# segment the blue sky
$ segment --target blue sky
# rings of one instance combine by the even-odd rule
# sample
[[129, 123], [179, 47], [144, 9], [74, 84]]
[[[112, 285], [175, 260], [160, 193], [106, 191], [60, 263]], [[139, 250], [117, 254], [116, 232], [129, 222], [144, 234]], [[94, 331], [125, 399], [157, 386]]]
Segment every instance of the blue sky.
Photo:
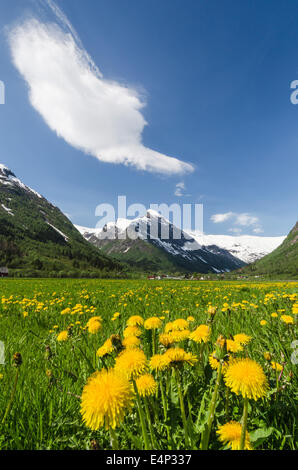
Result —
[[[95, 207], [102, 202], [116, 205], [118, 195], [127, 195], [127, 203], [204, 203], [204, 231], [208, 233], [276, 235], [286, 235], [297, 220], [298, 181], [298, 107], [290, 102], [290, 83], [298, 78], [298, 1], [252, 0], [162, 0], [61, 0], [56, 2], [66, 16], [61, 23], [44, 0], [2, 0], [0, 19], [0, 78], [6, 85], [6, 104], [0, 106], [1, 162], [10, 167], [17, 176], [67, 213], [74, 223], [86, 226], [96, 226]], [[65, 74], [75, 69], [75, 61], [68, 63], [67, 49], [60, 54], [63, 72], [59, 73], [59, 63], [49, 64], [49, 78], [61, 87], [61, 118], [47, 87], [43, 87], [45, 73], [34, 58], [39, 52], [40, 42], [31, 49], [29, 39], [43, 37], [45, 42], [41, 52], [55, 61], [59, 55], [51, 53], [49, 41], [57, 34], [57, 47], [66, 47], [57, 30], [42, 29], [45, 24], [56, 23], [62, 34], [70, 33], [64, 19], [74, 29], [78, 47], [87, 52], [102, 75], [102, 90], [106, 97], [107, 86], [125, 102], [121, 109], [110, 102], [92, 101], [84, 109], [69, 100], [73, 89]], [[83, 95], [82, 82], [78, 83], [73, 75], [74, 96]], [[109, 135], [107, 147], [103, 150], [102, 134]], [[33, 86], [34, 102], [28, 96], [29, 86]], [[95, 123], [89, 134], [88, 119], [90, 124], [93, 116]], [[67, 96], [63, 96], [63, 89], [70, 90]], [[123, 165], [124, 156], [130, 165]]]

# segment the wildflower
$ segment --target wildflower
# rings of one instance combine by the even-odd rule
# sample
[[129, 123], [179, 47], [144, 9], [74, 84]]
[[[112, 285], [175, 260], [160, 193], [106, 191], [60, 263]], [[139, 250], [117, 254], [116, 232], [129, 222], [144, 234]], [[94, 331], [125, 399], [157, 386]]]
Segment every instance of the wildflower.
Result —
[[128, 349], [140, 347], [139, 346], [141, 342], [140, 339], [135, 336], [130, 336], [126, 338], [125, 338], [122, 343], [125, 348]]
[[114, 348], [111, 340], [110, 338], [105, 341], [105, 342], [97, 351], [96, 355], [98, 356], [96, 357], [100, 357], [100, 358], [112, 353], [114, 350]]
[[190, 330], [186, 329], [188, 330], [176, 331], [171, 331], [169, 334], [170, 339], [172, 342], [173, 343], [178, 343], [182, 341], [184, 341], [189, 338], [190, 334]]
[[133, 348], [135, 349], [127, 349], [120, 353], [115, 362], [115, 370], [125, 373], [128, 376], [134, 378], [140, 375], [145, 371], [147, 364], [147, 359], [144, 353], [141, 349]]
[[261, 320], [260, 323], [261, 326], [265, 326], [267, 323], [267, 321], [265, 320]]
[[169, 367], [171, 361], [169, 357], [165, 356], [165, 354], [156, 354], [152, 356], [149, 363], [151, 369], [157, 371], [163, 371]]
[[173, 322], [172, 323], [172, 331], [179, 331], [188, 329], [188, 321], [184, 319], [177, 319]]
[[130, 336], [134, 336], [138, 337], [141, 336], [142, 332], [137, 326], [127, 326], [123, 332], [123, 334], [124, 338], [128, 338]]
[[151, 396], [155, 394], [157, 389], [157, 384], [154, 378], [151, 374], [145, 374], [140, 376], [140, 377], [136, 379], [136, 383], [138, 391], [141, 396]]
[[[218, 358], [216, 356], [216, 351], [213, 351], [209, 356], [209, 363], [212, 369], [217, 370], [219, 370], [218, 369], [220, 362]], [[228, 365], [228, 361], [224, 361], [226, 362], [223, 362], [223, 371], [226, 370], [226, 369]]]
[[198, 326], [189, 336], [190, 339], [198, 343], [204, 342], [205, 343], [207, 342], [210, 336], [210, 330], [208, 325], [203, 325], [205, 324]]
[[251, 340], [252, 339], [251, 336], [249, 336], [243, 333], [240, 333], [233, 336], [235, 342], [240, 343], [238, 344], [244, 345], [248, 344]]
[[111, 320], [114, 321], [120, 316], [120, 312], [115, 312], [113, 315]]
[[98, 332], [101, 329], [102, 325], [102, 320], [100, 316], [97, 316], [90, 318], [88, 322], [87, 321], [87, 326], [89, 333], [94, 334]]
[[151, 330], [152, 329], [157, 329], [161, 327], [162, 323], [162, 322], [159, 318], [155, 316], [148, 319], [144, 322], [144, 325], [145, 329]]
[[293, 324], [294, 322], [294, 318], [292, 316], [288, 315], [281, 315], [281, 319], [284, 323], [289, 324]]
[[240, 343], [233, 340], [227, 339], [226, 341], [227, 351], [230, 352], [236, 353], [242, 351], [243, 349], [243, 348]]
[[264, 397], [268, 388], [268, 382], [262, 368], [258, 363], [251, 359], [246, 358], [244, 359], [236, 359], [231, 362], [225, 373], [224, 379], [227, 385], [234, 393], [239, 394], [246, 398], [257, 400], [259, 398]]
[[195, 320], [196, 319], [192, 316], [189, 316], [187, 319], [188, 322], [191, 323], [189, 322], [194, 322]]
[[[235, 421], [231, 421], [219, 427], [217, 431], [216, 431], [219, 436], [219, 440], [225, 444], [228, 444], [232, 450], [240, 450], [241, 426], [241, 424]], [[246, 430], [245, 439], [245, 444], [244, 449], [247, 450], [252, 450], [252, 449], [248, 432]]]
[[141, 316], [137, 315], [130, 317], [127, 322], [127, 326], [142, 326], [144, 324], [144, 320]]
[[279, 316], [278, 315], [276, 312], [273, 312], [271, 315], [271, 317], [275, 318]]
[[284, 367], [280, 364], [276, 362], [272, 361], [271, 363], [271, 367], [275, 370], [277, 371], [281, 371], [283, 368]]
[[159, 335], [159, 341], [163, 346], [168, 347], [174, 343], [174, 339], [173, 338], [170, 334], [166, 333], [163, 333]]
[[84, 423], [92, 430], [97, 430], [103, 426], [107, 429], [115, 429], [123, 421], [125, 414], [130, 408], [132, 404], [134, 395], [130, 384], [128, 378], [113, 369], [103, 370], [92, 375], [89, 379], [83, 390], [81, 400], [81, 412]]
[[65, 330], [65, 331], [60, 332], [57, 337], [57, 341], [61, 342], [62, 341], [66, 341], [68, 338], [68, 331]]
[[213, 314], [214, 316], [217, 310], [217, 308], [212, 306], [209, 306], [208, 310], [208, 314], [212, 316]]
[[165, 326], [165, 333], [170, 333], [168, 332], [172, 331], [173, 327], [173, 322], [168, 322]]
[[263, 353], [265, 360], [270, 361], [271, 361], [272, 357], [272, 354], [271, 356], [270, 352], [264, 352], [264, 355]]
[[190, 365], [194, 365], [197, 361], [197, 360], [196, 356], [191, 353], [186, 352], [184, 349], [180, 348], [175, 348], [173, 347], [169, 349], [163, 354], [170, 359], [170, 365], [181, 365], [184, 363], [186, 363]]
[[65, 309], [61, 311], [61, 315], [65, 315], [69, 313], [70, 313], [71, 309], [68, 307], [69, 308], [65, 308]]

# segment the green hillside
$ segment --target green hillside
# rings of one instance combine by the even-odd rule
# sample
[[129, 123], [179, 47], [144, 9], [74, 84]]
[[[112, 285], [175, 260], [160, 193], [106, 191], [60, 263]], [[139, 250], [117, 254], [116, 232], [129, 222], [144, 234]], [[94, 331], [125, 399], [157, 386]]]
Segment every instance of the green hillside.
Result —
[[123, 271], [123, 265], [110, 259], [86, 241], [62, 212], [37, 193], [17, 179], [13, 173], [4, 166], [0, 164], [0, 267], [5, 266], [9, 268], [10, 274], [21, 276], [75, 277], [82, 276], [90, 277], [118, 275]]
[[271, 253], [254, 263], [242, 269], [243, 273], [258, 275], [266, 275], [270, 277], [279, 277], [292, 279], [294, 278], [298, 278], [298, 221], [295, 225], [287, 237], [281, 245]]

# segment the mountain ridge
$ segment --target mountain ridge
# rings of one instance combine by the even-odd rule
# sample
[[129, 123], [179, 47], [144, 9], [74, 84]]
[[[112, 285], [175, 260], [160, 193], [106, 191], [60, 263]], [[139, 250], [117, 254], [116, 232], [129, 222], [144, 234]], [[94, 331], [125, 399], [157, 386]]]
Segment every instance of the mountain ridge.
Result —
[[99, 252], [87, 242], [64, 214], [44, 197], [25, 184], [4, 164], [0, 164], [0, 265], [9, 267], [10, 271], [22, 276], [49, 275], [54, 276], [76, 277], [82, 274], [89, 275], [104, 272], [122, 270], [122, 265]]
[[250, 265], [243, 268], [243, 272], [247, 274], [261, 275], [265, 275], [270, 277], [283, 276], [291, 278], [298, 278], [298, 220], [281, 245], [279, 246], [272, 252], [263, 258]]
[[[261, 237], [247, 236], [236, 237], [228, 236], [204, 235], [193, 232], [181, 231], [181, 240], [174, 240], [171, 234], [175, 229], [179, 231], [170, 221], [155, 211], [148, 210], [145, 216], [135, 218], [131, 220], [125, 219], [118, 219], [116, 223], [110, 222], [105, 227], [92, 229], [76, 225], [76, 227], [84, 237], [88, 241], [110, 255], [120, 260], [139, 263], [142, 259], [149, 263], [148, 243], [151, 245], [151, 255], [155, 258], [159, 256], [170, 258], [175, 267], [179, 267], [187, 270], [205, 273], [210, 272], [216, 273], [225, 272], [241, 268], [248, 262], [252, 261], [261, 256], [271, 251], [283, 241], [284, 237], [266, 237], [260, 242]], [[240, 239], [245, 239], [248, 246], [254, 239], [259, 242], [254, 245], [258, 245], [254, 254], [245, 247], [238, 257], [237, 245]], [[156, 225], [158, 220], [159, 226], [158, 231], [155, 225], [155, 236], [152, 240], [148, 235], [148, 224], [150, 231], [154, 220]], [[137, 232], [138, 241], [130, 239], [127, 235], [128, 230], [132, 233]], [[171, 235], [167, 239], [163, 239], [161, 235], [163, 230]], [[159, 250], [159, 254], [152, 254], [153, 246]], [[220, 242], [223, 238], [229, 241], [229, 250], [226, 243]], [[160, 263], [156, 262], [156, 268], [160, 268]], [[148, 253], [147, 258], [144, 252], [140, 255], [142, 250]]]

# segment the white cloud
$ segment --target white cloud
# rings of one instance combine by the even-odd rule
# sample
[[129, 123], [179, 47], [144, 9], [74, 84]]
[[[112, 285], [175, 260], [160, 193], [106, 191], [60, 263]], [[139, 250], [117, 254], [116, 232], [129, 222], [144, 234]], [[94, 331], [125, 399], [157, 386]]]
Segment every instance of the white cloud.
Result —
[[[212, 215], [210, 219], [215, 223], [220, 223], [228, 221], [226, 220], [234, 219], [233, 223], [235, 226], [246, 227], [252, 227], [253, 233], [262, 233], [263, 231], [260, 225], [260, 221], [258, 217], [253, 216], [247, 213], [242, 213], [226, 212], [228, 213], [216, 214]], [[243, 230], [238, 227], [228, 229], [230, 232], [239, 233]]]
[[228, 213], [216, 214], [215, 214], [211, 216], [211, 220], [215, 223], [220, 223], [224, 222], [228, 220], [235, 215], [234, 214], [233, 212], [226, 212]]
[[253, 232], [256, 233], [263, 233], [264, 231], [261, 227], [257, 227], [253, 229]]
[[235, 225], [247, 226], [251, 226], [256, 224], [260, 221], [259, 220], [257, 217], [251, 216], [250, 215], [246, 213], [241, 213], [243, 214], [235, 214], [236, 218], [235, 222]]
[[184, 182], [180, 182], [176, 184], [176, 187], [174, 195], [178, 197], [182, 197], [184, 194], [185, 186]]
[[106, 80], [81, 45], [73, 28], [56, 4], [51, 0], [48, 3], [59, 21], [63, 23], [63, 29], [55, 23], [43, 23], [36, 19], [28, 20], [9, 31], [9, 40], [13, 63], [28, 84], [30, 103], [40, 114], [50, 128], [70, 145], [104, 162], [131, 165], [140, 170], [169, 174], [180, 174], [194, 170], [192, 165], [150, 149], [142, 145], [142, 131], [147, 124], [141, 112], [145, 105], [137, 91], [132, 88], [110, 80]]

